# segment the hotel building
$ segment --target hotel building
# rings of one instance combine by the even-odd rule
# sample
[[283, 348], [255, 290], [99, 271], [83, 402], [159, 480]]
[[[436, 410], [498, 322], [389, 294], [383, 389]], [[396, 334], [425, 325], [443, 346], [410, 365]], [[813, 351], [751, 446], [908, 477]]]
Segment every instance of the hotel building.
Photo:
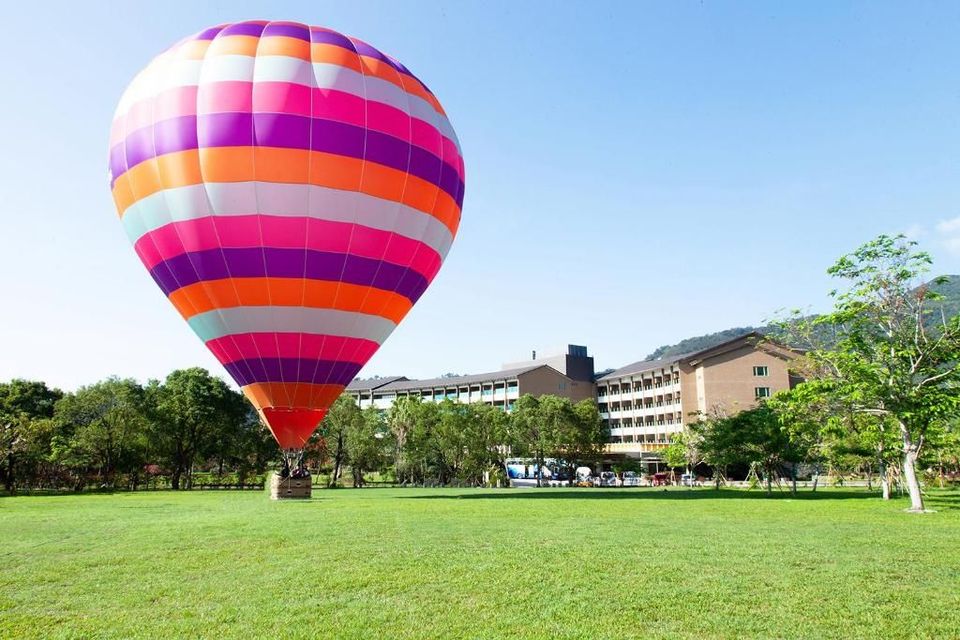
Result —
[[755, 406], [757, 402], [781, 390], [788, 389], [795, 383], [788, 370], [788, 364], [795, 355], [791, 350], [765, 339], [757, 333], [751, 333], [709, 348], [661, 360], [636, 362], [599, 377], [596, 381], [598, 407], [602, 417], [609, 425], [611, 438], [608, 452], [635, 455], [654, 452], [668, 445], [672, 435], [698, 419], [698, 415], [720, 410], [730, 414]]
[[566, 353], [541, 360], [534, 359], [524, 362], [507, 364], [499, 371], [475, 375], [453, 376], [421, 380], [413, 380], [403, 377], [355, 380], [344, 391], [354, 396], [361, 409], [372, 406], [382, 409], [388, 409], [397, 398], [407, 396], [417, 397], [424, 401], [440, 402], [446, 399], [464, 403], [483, 402], [504, 410], [509, 411], [520, 396], [526, 394], [537, 396], [551, 394], [570, 398], [574, 402], [595, 398], [593, 379], [593, 358], [588, 356], [586, 346], [568, 345]]
[[535, 351], [530, 361], [505, 364], [499, 372], [418, 380], [396, 377], [355, 380], [344, 390], [353, 396], [361, 408], [374, 407], [385, 410], [399, 397], [412, 396], [431, 403], [449, 400], [465, 403], [483, 402], [510, 412], [519, 396], [551, 394], [569, 398], [575, 402], [585, 399], [595, 399], [602, 418], [611, 429], [607, 454], [656, 460], [656, 452], [669, 444], [671, 436], [700, 415], [719, 409], [730, 414], [754, 406], [758, 401], [795, 384], [788, 371], [788, 363], [796, 354], [791, 350], [751, 333], [709, 348], [666, 359], [636, 362], [598, 377], [594, 374], [594, 363], [584, 346], [568, 345], [564, 353], [537, 360]]

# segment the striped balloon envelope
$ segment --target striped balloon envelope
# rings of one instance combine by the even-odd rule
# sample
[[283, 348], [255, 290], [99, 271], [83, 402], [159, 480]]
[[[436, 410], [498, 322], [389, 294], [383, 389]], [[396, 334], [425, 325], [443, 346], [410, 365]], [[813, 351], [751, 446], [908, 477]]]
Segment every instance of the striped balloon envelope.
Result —
[[457, 232], [464, 191], [464, 165], [456, 135], [438, 100], [405, 66], [366, 43], [328, 29], [291, 22], [248, 21], [213, 27], [185, 39], [158, 56], [134, 79], [120, 100], [111, 130], [109, 160], [111, 190], [124, 228], [151, 277], [242, 389], [284, 449], [302, 448], [333, 402], [415, 304], [437, 273]]

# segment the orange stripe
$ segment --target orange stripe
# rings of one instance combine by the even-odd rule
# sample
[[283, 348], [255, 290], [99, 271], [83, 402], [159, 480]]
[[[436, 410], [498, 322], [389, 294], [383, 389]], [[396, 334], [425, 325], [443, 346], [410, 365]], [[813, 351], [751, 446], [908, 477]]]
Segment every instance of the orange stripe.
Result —
[[255, 56], [260, 38], [255, 36], [236, 35], [219, 37], [212, 40], [206, 54], [207, 56], [228, 55], [240, 55]]
[[242, 391], [257, 409], [273, 407], [327, 407], [334, 402], [343, 390], [343, 385], [331, 384], [289, 383], [271, 383], [256, 383], [242, 387]]
[[172, 57], [176, 59], [203, 59], [210, 45], [211, 40], [194, 40], [183, 44], [174, 51]]
[[315, 63], [327, 63], [334, 64], [348, 68], [361, 74], [362, 70], [357, 54], [342, 47], [336, 45], [316, 43], [311, 45], [311, 60]]
[[170, 294], [169, 299], [185, 319], [210, 310], [241, 306], [304, 306], [312, 308], [326, 308], [377, 315], [399, 323], [413, 306], [409, 299], [397, 293], [367, 286], [339, 282], [296, 278], [267, 278], [231, 278], [198, 282], [176, 290]]
[[272, 55], [278, 55], [298, 58], [307, 61], [311, 61], [311, 50], [310, 43], [297, 38], [282, 36], [268, 36], [262, 38], [257, 53], [258, 56]]
[[452, 197], [435, 185], [418, 177], [372, 162], [340, 155], [296, 149], [245, 147], [217, 147], [171, 153], [141, 163], [118, 178], [113, 189], [114, 199], [121, 216], [132, 203], [158, 191], [161, 187], [158, 171], [163, 174], [164, 188], [172, 188], [205, 182], [243, 182], [255, 180], [267, 182], [299, 184], [307, 183], [342, 190], [355, 191], [399, 202], [402, 194], [402, 202], [435, 217], [455, 233], [459, 223], [460, 211]]
[[436, 97], [426, 89], [424, 85], [414, 78], [405, 74], [401, 74], [402, 87], [410, 94], [419, 96], [428, 102], [440, 114], [446, 117], [446, 114]]

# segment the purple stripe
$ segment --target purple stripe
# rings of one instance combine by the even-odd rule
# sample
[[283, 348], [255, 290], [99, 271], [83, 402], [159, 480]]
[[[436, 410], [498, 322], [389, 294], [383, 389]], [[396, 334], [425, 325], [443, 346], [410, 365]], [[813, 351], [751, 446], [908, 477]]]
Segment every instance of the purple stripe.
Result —
[[215, 38], [217, 34], [229, 25], [223, 24], [206, 29], [193, 37], [192, 40], [211, 40]]
[[342, 47], [352, 52], [356, 53], [356, 49], [350, 39], [340, 33], [319, 28], [314, 27], [310, 29], [310, 39], [312, 43], [321, 44], [328, 44]]
[[358, 373], [362, 365], [351, 362], [323, 360], [304, 358], [252, 358], [223, 364], [227, 370], [240, 387], [250, 384], [270, 382], [328, 384], [348, 384]]
[[216, 249], [184, 253], [159, 263], [150, 270], [151, 275], [167, 296], [177, 289], [202, 281], [218, 280], [230, 277], [263, 277], [298, 278], [343, 282], [372, 287], [401, 294], [415, 303], [429, 285], [429, 281], [415, 269], [384, 261], [347, 254], [298, 249], [249, 247]]
[[308, 27], [302, 23], [288, 22], [270, 22], [262, 33], [261, 37], [281, 36], [294, 38], [310, 42], [310, 32]]
[[110, 152], [110, 169], [114, 181], [127, 170], [146, 160], [164, 154], [199, 148], [234, 146], [258, 146], [312, 150], [372, 161], [417, 176], [447, 192], [461, 207], [463, 184], [456, 169], [428, 151], [387, 134], [336, 121], [289, 114], [259, 113], [218, 113], [199, 116], [183, 116], [162, 121], [130, 133], [124, 142], [117, 145]]
[[244, 36], [251, 36], [260, 37], [266, 26], [265, 22], [255, 21], [241, 22], [228, 25], [220, 32], [219, 37], [243, 35]]

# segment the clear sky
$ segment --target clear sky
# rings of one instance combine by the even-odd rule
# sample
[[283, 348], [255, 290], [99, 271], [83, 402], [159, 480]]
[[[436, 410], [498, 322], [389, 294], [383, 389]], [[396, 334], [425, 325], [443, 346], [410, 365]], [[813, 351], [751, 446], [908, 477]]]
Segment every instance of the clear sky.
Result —
[[830, 283], [824, 272], [836, 257], [881, 232], [909, 232], [934, 254], [940, 272], [960, 273], [960, 3], [726, 2], [705, 1], [651, 3], [413, 2], [20, 2], [5, 7], [0, 51], [0, 378], [37, 377], [68, 389], [106, 376], [163, 377], [173, 368], [199, 365], [226, 374], [161, 294], [127, 243], [109, 193], [106, 164], [108, 130], [117, 100], [135, 73], [172, 42], [212, 24], [254, 18], [303, 21], [357, 36], [402, 61], [436, 93], [458, 131], [468, 172], [460, 235], [432, 287], [362, 373], [426, 377], [448, 372], [481, 372], [569, 342], [588, 345], [599, 368], [622, 366], [664, 343], [737, 325], [758, 324], [782, 307], [824, 308]]

